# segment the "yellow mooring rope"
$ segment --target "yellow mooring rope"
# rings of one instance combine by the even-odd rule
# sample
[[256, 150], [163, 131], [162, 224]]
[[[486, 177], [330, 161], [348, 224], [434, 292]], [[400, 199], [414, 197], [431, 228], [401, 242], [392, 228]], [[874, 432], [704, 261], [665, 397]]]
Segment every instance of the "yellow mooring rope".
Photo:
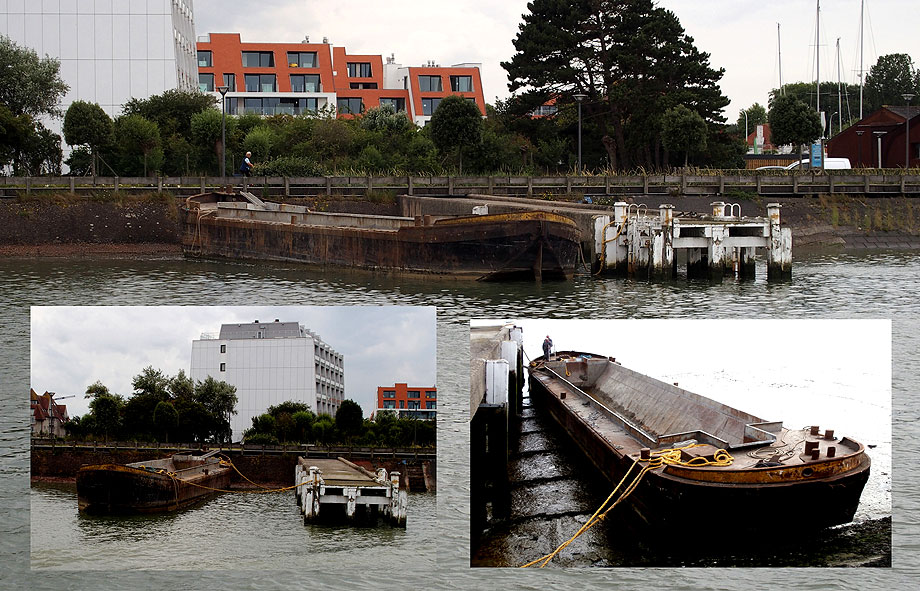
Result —
[[236, 493], [245, 494], [259, 494], [275, 492], [280, 492], [296, 488], [302, 484], [297, 484], [280, 488], [270, 489], [254, 482], [241, 473], [229, 458], [219, 460], [219, 465], [232, 467], [242, 478], [254, 485], [262, 488], [264, 490], [234, 490], [220, 489], [200, 484], [179, 478], [175, 472], [170, 472], [163, 469], [155, 470], [156, 473], [165, 475], [172, 479], [176, 490], [176, 502], [178, 505], [178, 483], [180, 482], [201, 488], [218, 492]]
[[[645, 474], [649, 471], [667, 464], [698, 467], [707, 465], [718, 466], [730, 466], [733, 462], [733, 458], [726, 450], [720, 449], [715, 452], [712, 461], [704, 457], [695, 457], [685, 461], [681, 459], [681, 450], [697, 447], [706, 444], [693, 444], [679, 448], [671, 448], [652, 452], [650, 458], [645, 460], [637, 458], [614, 489], [603, 503], [578, 531], [569, 539], [558, 547], [551, 553], [521, 566], [522, 569], [540, 563], [540, 568], [544, 567], [560, 552], [581, 535], [605, 518], [610, 511], [633, 492]], [[627, 486], [622, 493], [612, 504], [608, 505], [627, 479], [633, 468], [643, 462], [646, 463]]]

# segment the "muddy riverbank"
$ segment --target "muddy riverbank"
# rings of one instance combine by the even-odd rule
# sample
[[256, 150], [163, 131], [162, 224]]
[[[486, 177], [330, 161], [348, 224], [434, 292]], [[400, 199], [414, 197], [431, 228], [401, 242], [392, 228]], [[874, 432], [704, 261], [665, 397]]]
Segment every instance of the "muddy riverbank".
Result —
[[[0, 200], [0, 255], [14, 257], [122, 258], [181, 257], [179, 211], [184, 199], [164, 193], [130, 195], [110, 193], [92, 196], [61, 195]], [[794, 250], [801, 253], [827, 250], [920, 249], [920, 204], [915, 199], [900, 197], [819, 196], [815, 197], [755, 197], [741, 193], [722, 197], [725, 202], [740, 204], [743, 215], [763, 215], [766, 201], [782, 204], [781, 219], [793, 229]], [[371, 200], [339, 196], [305, 198], [287, 198], [285, 202], [309, 207], [318, 211], [383, 215], [400, 215], [395, 198], [385, 196]], [[645, 196], [626, 198], [628, 202], [641, 203], [653, 210], [663, 203], [673, 204], [677, 212], [705, 213], [711, 211], [712, 198], [685, 196]], [[604, 202], [619, 199], [613, 195]]]

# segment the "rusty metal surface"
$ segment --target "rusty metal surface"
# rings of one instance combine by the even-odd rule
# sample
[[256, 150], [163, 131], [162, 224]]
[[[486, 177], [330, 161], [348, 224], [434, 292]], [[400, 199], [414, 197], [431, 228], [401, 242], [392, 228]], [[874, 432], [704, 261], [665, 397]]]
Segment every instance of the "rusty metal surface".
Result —
[[[399, 229], [382, 229], [368, 221], [359, 226], [350, 227], [300, 223], [296, 213], [215, 207], [211, 200], [221, 198], [203, 194], [189, 199], [184, 210], [183, 246], [188, 255], [301, 262], [319, 266], [344, 266], [376, 270], [446, 275], [488, 280], [514, 278], [570, 279], [574, 273], [579, 256], [578, 230], [571, 221], [553, 214], [534, 215], [482, 216], [454, 222], [440, 221], [433, 225], [406, 225], [403, 218], [397, 218]], [[360, 216], [372, 220], [374, 216]]]
[[[232, 469], [228, 466], [222, 466], [215, 460], [177, 469], [171, 458], [164, 460], [154, 460], [147, 462], [138, 462], [133, 465], [107, 464], [81, 467], [76, 479], [79, 510], [91, 513], [149, 513], [174, 511], [217, 493], [213, 489], [226, 490], [229, 486]], [[161, 469], [174, 473], [175, 477], [141, 468], [140, 464], [154, 470]]]
[[[839, 441], [824, 441], [848, 452], [847, 458], [811, 460], [792, 455], [783, 467], [752, 468], [758, 460], [747, 454], [739, 454], [732, 465], [724, 467], [690, 468], [679, 466], [665, 466], [650, 470], [625, 504], [627, 517], [640, 534], [659, 541], [677, 533], [693, 532], [696, 537], [718, 536], [722, 529], [713, 525], [710, 513], [699, 508], [710, 507], [724, 514], [742, 514], [768, 507], [782, 507], [784, 518], [801, 530], [820, 529], [852, 520], [869, 473], [869, 459], [860, 445], [844, 437]], [[612, 485], [616, 485], [639, 456], [644, 445], [629, 435], [625, 429], [587, 401], [584, 394], [567, 386], [544, 371], [531, 371], [531, 396], [563, 429], [585, 456]], [[735, 534], [765, 537], [771, 534], [757, 521], [736, 521], [730, 526]], [[705, 447], [694, 453], [711, 454], [714, 448]], [[793, 441], [793, 450], [801, 449], [802, 441]], [[759, 448], [771, 450], [768, 444]]]

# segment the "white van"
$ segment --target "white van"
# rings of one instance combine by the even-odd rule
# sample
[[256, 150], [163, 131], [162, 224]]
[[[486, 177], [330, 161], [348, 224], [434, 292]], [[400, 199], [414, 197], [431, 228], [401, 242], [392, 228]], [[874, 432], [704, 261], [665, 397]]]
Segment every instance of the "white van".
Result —
[[[824, 169], [851, 169], [851, 164], [848, 158], [834, 158], [828, 157], [824, 159]], [[784, 167], [787, 170], [795, 170], [811, 168], [810, 163], [810, 159], [802, 159]]]
[[[779, 166], [775, 165], [758, 167], [756, 170], [797, 170], [810, 169], [810, 159], [801, 159], [800, 161], [784, 166]], [[851, 164], [848, 158], [824, 158], [824, 170], [835, 169], [851, 169]]]

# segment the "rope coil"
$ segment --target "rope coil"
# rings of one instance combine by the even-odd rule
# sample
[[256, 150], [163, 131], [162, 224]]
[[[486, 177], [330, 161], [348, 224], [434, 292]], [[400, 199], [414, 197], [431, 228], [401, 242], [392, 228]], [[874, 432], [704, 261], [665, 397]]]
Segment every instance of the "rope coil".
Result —
[[[651, 457], [647, 459], [636, 458], [619, 482], [604, 502], [575, 534], [549, 554], [521, 566], [520, 568], [527, 568], [540, 562], [540, 568], [544, 567], [559, 553], [577, 538], [600, 522], [604, 520], [610, 511], [633, 492], [647, 472], [667, 464], [698, 467], [703, 466], [730, 466], [733, 462], [733, 458], [725, 449], [718, 449], [713, 455], [712, 461], [706, 457], [699, 456], [686, 460], [681, 460], [681, 451], [694, 447], [705, 445], [697, 443], [678, 448], [671, 448], [651, 452]], [[608, 505], [626, 481], [633, 469], [644, 462], [645, 464], [629, 483], [618, 498]]]

